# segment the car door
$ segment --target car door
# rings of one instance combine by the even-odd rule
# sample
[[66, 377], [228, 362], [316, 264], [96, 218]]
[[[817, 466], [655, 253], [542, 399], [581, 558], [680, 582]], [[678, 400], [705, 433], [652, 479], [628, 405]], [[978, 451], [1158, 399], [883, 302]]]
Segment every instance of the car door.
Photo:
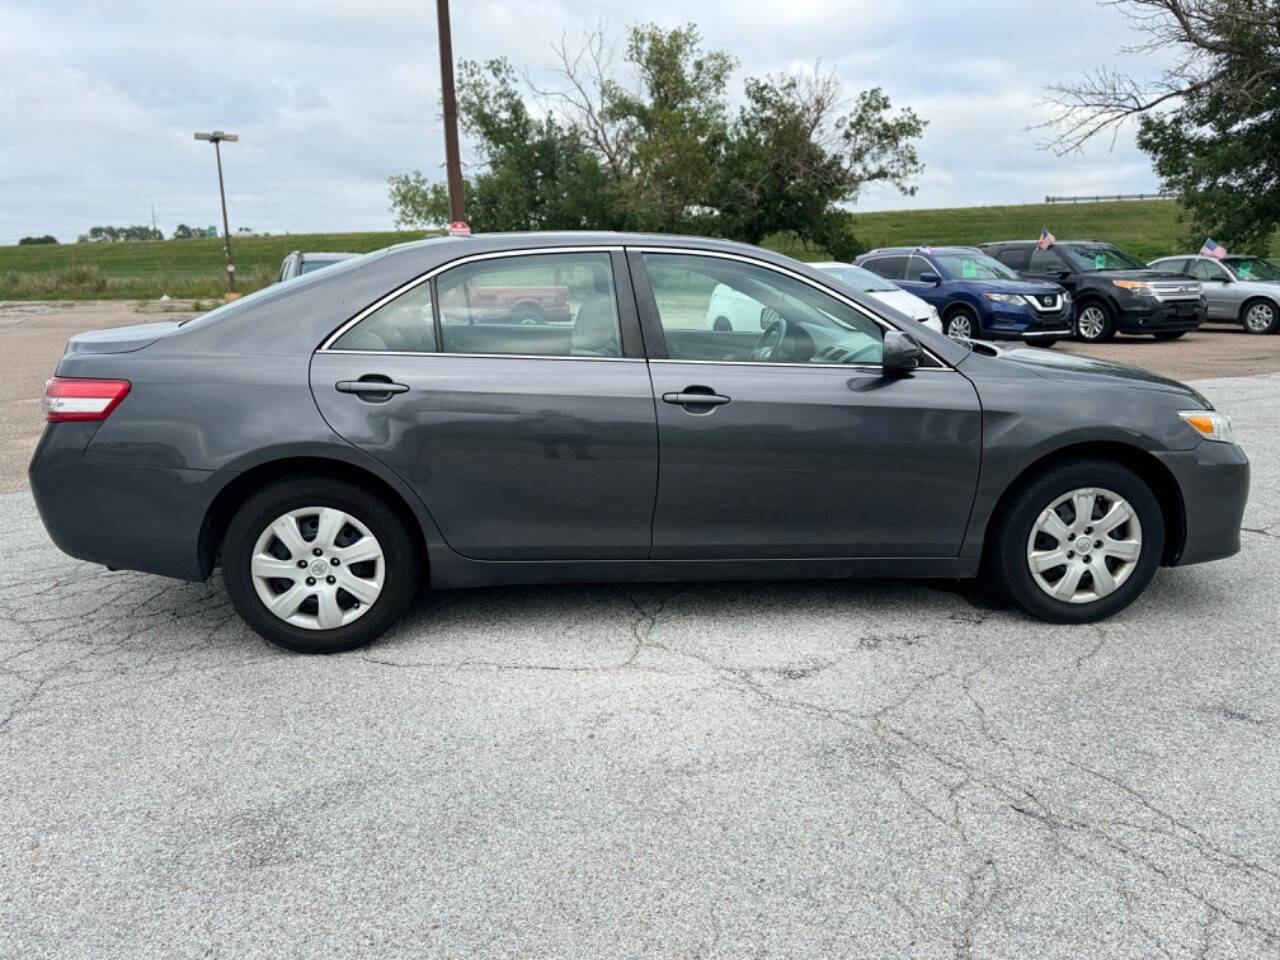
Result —
[[1207, 314], [1210, 319], [1235, 321], [1238, 317], [1242, 300], [1238, 286], [1224, 267], [1202, 257], [1190, 261], [1188, 273], [1201, 282], [1207, 303]]
[[[884, 377], [879, 366], [884, 328], [869, 313], [795, 273], [745, 258], [707, 252], [648, 249], [629, 252], [657, 406], [660, 472], [653, 528], [653, 557], [665, 559], [851, 557], [954, 557], [959, 553], [977, 480], [981, 440], [981, 415], [975, 389], [966, 378], [937, 361], [906, 377]], [[722, 331], [712, 340], [701, 329], [706, 300], [717, 284], [726, 284], [765, 304], [777, 316], [765, 330], [752, 334]]]
[[[648, 557], [657, 474], [657, 443], [653, 397], [640, 340], [630, 283], [620, 249], [579, 248], [488, 254], [463, 259], [384, 298], [340, 329], [313, 357], [310, 382], [320, 410], [337, 433], [382, 461], [415, 488], [451, 548], [467, 557], [486, 560], [633, 559]], [[522, 307], [536, 292], [544, 303], [567, 303], [566, 320], [531, 322]], [[509, 318], [493, 316], [496, 303], [507, 304]]]
[[[920, 254], [911, 254], [908, 259], [901, 279], [894, 281], [899, 287], [924, 300], [942, 311], [949, 301], [944, 276], [940, 269]], [[932, 274], [938, 277], [938, 282], [924, 281], [920, 277], [927, 274]]]
[[1027, 279], [1057, 283], [1067, 288], [1074, 296], [1079, 285], [1069, 266], [1052, 246], [1042, 250], [1037, 247], [1030, 251], [1025, 268], [1021, 273]]

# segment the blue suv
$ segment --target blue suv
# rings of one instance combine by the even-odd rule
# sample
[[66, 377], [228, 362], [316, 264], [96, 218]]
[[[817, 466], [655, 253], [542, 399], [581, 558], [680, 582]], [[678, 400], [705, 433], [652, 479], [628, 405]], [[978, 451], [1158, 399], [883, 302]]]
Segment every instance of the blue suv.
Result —
[[855, 262], [937, 307], [946, 333], [954, 338], [1011, 339], [1047, 346], [1072, 332], [1072, 306], [1070, 294], [1057, 283], [1024, 281], [1008, 267], [974, 247], [925, 247], [909, 248], [881, 248], [862, 255]]

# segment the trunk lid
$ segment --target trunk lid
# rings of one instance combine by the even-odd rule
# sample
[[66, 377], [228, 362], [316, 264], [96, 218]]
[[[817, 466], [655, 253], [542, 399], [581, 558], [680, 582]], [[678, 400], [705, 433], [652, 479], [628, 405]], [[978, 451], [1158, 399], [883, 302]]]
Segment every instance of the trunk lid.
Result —
[[127, 353], [139, 350], [153, 343], [177, 329], [179, 325], [177, 321], [158, 321], [154, 322], [90, 331], [72, 336], [68, 341], [65, 356]]

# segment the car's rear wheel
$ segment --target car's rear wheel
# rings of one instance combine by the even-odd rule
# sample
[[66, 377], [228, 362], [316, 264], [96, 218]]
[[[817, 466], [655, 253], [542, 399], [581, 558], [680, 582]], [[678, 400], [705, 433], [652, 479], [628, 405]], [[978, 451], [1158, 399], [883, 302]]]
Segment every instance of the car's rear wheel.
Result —
[[410, 605], [418, 585], [418, 565], [414, 544], [399, 517], [377, 497], [358, 486], [334, 479], [295, 477], [272, 483], [248, 499], [233, 517], [222, 546], [223, 579], [233, 605], [246, 623], [267, 640], [286, 649], [307, 653], [334, 653], [366, 645], [390, 627]]
[[728, 318], [724, 316], [719, 316], [714, 319], [712, 327], [713, 331], [725, 332], [732, 331], [733, 327]]
[[1108, 460], [1086, 459], [1058, 465], [1033, 478], [1002, 503], [1000, 516], [993, 517], [994, 537], [990, 558], [998, 582], [1013, 601], [1033, 616], [1053, 622], [1076, 623], [1096, 621], [1120, 611], [1140, 595], [1151, 580], [1163, 553], [1165, 525], [1158, 501], [1148, 486], [1132, 471]]
[[1187, 331], [1168, 331], [1166, 332], [1159, 332], [1154, 334], [1154, 338], [1158, 341], [1170, 341], [1178, 339], [1184, 336]]
[[1088, 342], [1103, 342], [1112, 339], [1116, 332], [1114, 319], [1109, 308], [1101, 302], [1087, 302], [1079, 307], [1076, 322], [1076, 334], [1079, 339]]
[[956, 307], [948, 314], [945, 325], [945, 331], [948, 337], [959, 339], [971, 339], [977, 336], [979, 331], [979, 323], [977, 317], [968, 308]]
[[1274, 303], [1264, 299], [1256, 299], [1247, 302], [1242, 306], [1240, 316], [1242, 325], [1247, 332], [1253, 334], [1272, 334], [1280, 327], [1280, 311]]

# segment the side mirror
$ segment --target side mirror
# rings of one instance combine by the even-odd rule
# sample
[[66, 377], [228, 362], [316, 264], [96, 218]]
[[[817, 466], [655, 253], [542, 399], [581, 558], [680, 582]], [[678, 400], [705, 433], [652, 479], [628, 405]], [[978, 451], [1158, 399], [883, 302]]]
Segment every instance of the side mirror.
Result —
[[925, 283], [931, 283], [936, 285], [941, 283], [941, 278], [937, 273], [929, 271], [920, 273], [919, 281]]
[[883, 342], [882, 367], [884, 375], [900, 375], [916, 369], [924, 352], [918, 341], [907, 333], [896, 330], [886, 331]]
[[1063, 269], [1065, 270], [1059, 270], [1056, 275], [1059, 280], [1064, 280], [1070, 277], [1071, 275], [1070, 271]]

